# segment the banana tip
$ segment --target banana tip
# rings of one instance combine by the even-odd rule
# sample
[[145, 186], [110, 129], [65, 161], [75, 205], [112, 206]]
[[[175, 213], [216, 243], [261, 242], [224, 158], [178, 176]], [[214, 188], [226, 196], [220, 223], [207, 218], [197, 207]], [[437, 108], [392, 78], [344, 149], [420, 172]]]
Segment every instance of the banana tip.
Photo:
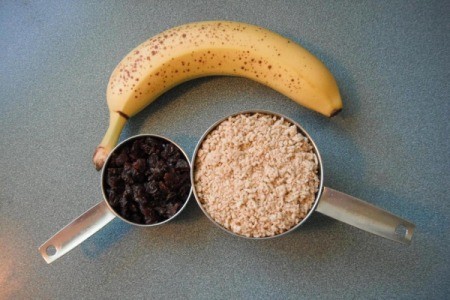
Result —
[[104, 147], [100, 146], [98, 146], [95, 150], [95, 151], [93, 155], [93, 162], [96, 169], [98, 171], [102, 168], [105, 162], [108, 155], [108, 153]]
[[330, 116], [330, 118], [335, 116], [342, 111], [342, 108], [338, 108], [338, 109], [333, 110], [330, 115], [329, 118]]

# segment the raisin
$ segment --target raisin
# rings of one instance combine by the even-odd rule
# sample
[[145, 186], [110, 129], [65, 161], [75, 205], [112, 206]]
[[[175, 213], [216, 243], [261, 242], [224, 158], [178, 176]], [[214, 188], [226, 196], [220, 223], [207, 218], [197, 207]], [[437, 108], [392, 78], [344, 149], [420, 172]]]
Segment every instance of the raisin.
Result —
[[123, 190], [122, 196], [128, 199], [132, 199], [133, 195], [133, 193], [132, 186], [131, 186], [127, 184], [126, 186], [125, 184], [124, 192]]
[[176, 199], [177, 198], [177, 194], [174, 192], [169, 192], [166, 197], [166, 201], [171, 201]]
[[151, 168], [149, 173], [148, 180], [151, 181], [149, 180], [159, 181], [163, 178], [164, 172], [163, 170], [156, 168]]
[[142, 219], [143, 220], [142, 216], [137, 213], [133, 213], [135, 214], [130, 214], [132, 215], [128, 218], [135, 223], [142, 223]]
[[191, 187], [190, 182], [189, 184], [185, 184], [180, 188], [179, 193], [180, 197], [183, 199], [187, 198], [189, 194]]
[[116, 188], [122, 183], [122, 179], [118, 176], [108, 176], [107, 179], [107, 184], [112, 188]]
[[142, 158], [139, 159], [132, 163], [133, 170], [134, 169], [140, 173], [143, 173], [145, 171], [146, 167], [146, 160]]
[[132, 167], [131, 163], [127, 162], [124, 165], [124, 167], [121, 174], [121, 177], [125, 183], [130, 184], [134, 183], [133, 182], [132, 173]]
[[163, 151], [161, 153], [161, 157], [166, 160], [171, 156], [177, 151], [174, 145], [170, 144], [163, 144]]
[[144, 182], [146, 178], [145, 174], [140, 172], [133, 168], [131, 171], [131, 176], [133, 181], [137, 183], [140, 183]]
[[121, 197], [119, 200], [119, 204], [121, 208], [125, 208], [126, 207], [128, 203], [128, 199], [125, 197]]
[[145, 224], [153, 224], [157, 223], [160, 219], [155, 211], [151, 209], [149, 209], [147, 213], [147, 214], [144, 215], [144, 220]]
[[157, 164], [156, 162], [156, 167], [154, 167], [160, 170], [160, 172], [164, 172], [166, 171], [168, 167], [166, 162], [163, 160], [158, 160]]
[[158, 223], [158, 219], [155, 213], [151, 214], [156, 216], [152, 217], [154, 216], [149, 217], [145, 217], [144, 220], [145, 220], [145, 224], [149, 225], [152, 224]]
[[111, 189], [111, 190], [108, 191], [108, 201], [112, 207], [114, 207], [118, 206], [119, 202], [119, 197], [115, 191]]
[[153, 196], [156, 195], [159, 189], [158, 184], [155, 180], [148, 182], [144, 184], [145, 190], [147, 193]]
[[179, 170], [184, 170], [188, 169], [189, 171], [189, 165], [187, 161], [183, 159], [178, 159], [176, 163], [175, 168]]
[[115, 160], [115, 164], [118, 166], [122, 166], [126, 163], [125, 162], [129, 161], [129, 157], [126, 151], [122, 151], [116, 158]]
[[140, 185], [134, 185], [133, 188], [133, 197], [136, 202], [143, 202], [141, 203], [147, 202], [147, 198], [146, 193], [144, 186], [139, 184]]
[[174, 173], [173, 170], [169, 170], [168, 172], [164, 174], [163, 178], [165, 183], [167, 186], [171, 186], [171, 183], [175, 181], [177, 178], [177, 174]]
[[166, 208], [165, 208], [161, 206], [157, 206], [153, 208], [155, 209], [154, 210], [161, 216], [165, 216], [166, 214]]
[[145, 138], [143, 143], [141, 147], [149, 155], [153, 153], [159, 153], [159, 151], [158, 151], [161, 145], [161, 142], [157, 139], [150, 137], [146, 137], [148, 138]]
[[109, 167], [113, 167], [111, 168], [117, 167], [117, 163], [116, 162], [118, 154], [114, 153], [112, 153], [108, 163]]
[[145, 141], [141, 146], [141, 148], [147, 155], [156, 154], [160, 152], [159, 147], [159, 143], [154, 140], [149, 142]]
[[156, 165], [158, 161], [158, 155], [156, 153], [152, 153], [148, 159], [148, 163], [150, 167], [152, 167], [156, 166]]
[[134, 214], [138, 212], [138, 208], [136, 204], [132, 203], [129, 204], [129, 209], [131, 214]]
[[169, 192], [169, 188], [163, 183], [165, 182], [160, 181], [159, 183], [158, 181], [158, 186], [161, 192], [164, 192], [162, 193], [167, 194]]
[[169, 218], [176, 214], [178, 210], [181, 206], [181, 204], [177, 202], [178, 203], [169, 203], [167, 206], [167, 212], [166, 216]]
[[134, 185], [132, 187], [134, 197], [141, 197], [145, 196], [145, 189], [144, 185], [138, 184]]

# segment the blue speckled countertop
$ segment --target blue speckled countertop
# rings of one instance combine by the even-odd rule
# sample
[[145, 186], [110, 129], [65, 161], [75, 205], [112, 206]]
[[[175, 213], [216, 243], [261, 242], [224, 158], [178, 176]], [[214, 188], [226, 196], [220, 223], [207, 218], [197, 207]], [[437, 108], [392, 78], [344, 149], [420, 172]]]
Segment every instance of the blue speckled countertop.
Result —
[[[335, 298], [348, 299], [445, 299], [450, 295], [450, 210], [448, 193], [450, 178], [449, 158], [450, 6], [448, 1], [209, 1], [1, 1], [0, 9], [0, 188], [0, 298], [79, 299], [119, 298], [176, 299], [261, 299]], [[225, 233], [210, 222], [192, 200], [179, 218], [164, 226], [146, 229], [135, 228], [117, 220], [55, 263], [47, 265], [37, 251], [39, 245], [74, 218], [101, 200], [100, 178], [90, 162], [93, 150], [104, 134], [108, 120], [105, 92], [110, 73], [122, 57], [138, 44], [165, 29], [187, 22], [208, 19], [224, 19], [248, 22], [269, 28], [300, 43], [325, 62], [336, 77], [343, 95], [344, 111], [330, 120], [303, 108], [271, 89], [246, 79], [225, 77], [199, 79], [182, 85], [168, 92], [128, 123], [120, 139], [139, 133], [158, 133], [174, 139], [191, 155], [201, 134], [220, 117], [243, 109], [268, 109], [287, 115], [300, 122], [316, 141], [323, 157], [327, 185], [356, 196], [414, 222], [417, 226], [412, 245], [408, 247], [372, 235], [316, 213], [300, 230], [278, 239], [256, 241], [241, 239]]]

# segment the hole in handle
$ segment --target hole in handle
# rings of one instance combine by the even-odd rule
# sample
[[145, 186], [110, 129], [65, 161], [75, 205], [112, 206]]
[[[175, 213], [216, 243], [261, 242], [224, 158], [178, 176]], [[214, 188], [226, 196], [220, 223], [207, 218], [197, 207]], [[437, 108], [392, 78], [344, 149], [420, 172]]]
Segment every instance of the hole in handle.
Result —
[[56, 254], [57, 250], [56, 250], [55, 246], [51, 245], [46, 248], [46, 253], [48, 256], [52, 256]]
[[395, 234], [400, 237], [405, 238], [406, 238], [407, 234], [408, 234], [408, 230], [407, 227], [402, 224], [399, 224], [395, 229]]

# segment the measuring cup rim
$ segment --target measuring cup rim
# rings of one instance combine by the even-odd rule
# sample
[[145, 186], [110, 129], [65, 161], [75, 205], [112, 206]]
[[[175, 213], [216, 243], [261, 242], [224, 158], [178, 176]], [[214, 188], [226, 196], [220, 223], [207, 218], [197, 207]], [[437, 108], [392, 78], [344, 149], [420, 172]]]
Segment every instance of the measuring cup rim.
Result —
[[[312, 214], [316, 209], [322, 195], [324, 185], [323, 181], [324, 177], [323, 165], [321, 156], [317, 146], [314, 141], [308, 133], [299, 123], [288, 117], [280, 113], [267, 110], [246, 110], [233, 113], [221, 118], [210, 126], [202, 135], [197, 144], [193, 153], [190, 172], [191, 182], [191, 190], [194, 195], [194, 197], [200, 208], [210, 221], [223, 230], [238, 237], [254, 240], [260, 240], [276, 238], [292, 232], [302, 225]], [[243, 114], [259, 114], [263, 114], [276, 116], [282, 118], [295, 125], [300, 132], [306, 137], [313, 146], [313, 150], [317, 157], [319, 166], [319, 187], [313, 204], [306, 216], [299, 222], [288, 230], [279, 234], [273, 236], [259, 237], [249, 237], [235, 233], [225, 228], [213, 219], [205, 209], [200, 201], [196, 191], [194, 176], [196, 158], [198, 151], [204, 140], [209, 134], [212, 131], [220, 124], [228, 119], [228, 118]]]
[[114, 208], [112, 208], [107, 199], [107, 196], [105, 192], [106, 188], [104, 187], [106, 167], [113, 153], [123, 145], [128, 142], [135, 139], [142, 137], [151, 137], [164, 140], [171, 143], [177, 147], [181, 151], [189, 165], [190, 169], [192, 169], [192, 165], [189, 159], [189, 157], [181, 146], [180, 146], [172, 140], [164, 136], [156, 134], [139, 134], [130, 137], [124, 140], [118, 144], [112, 149], [104, 163], [101, 173], [101, 188], [103, 197], [103, 201], [105, 201], [110, 211], [117, 217], [123, 221], [130, 224], [135, 226], [146, 227], [152, 227], [161, 225], [173, 220], [175, 218], [183, 211], [190, 199], [192, 195], [192, 181], [191, 183], [191, 187], [188, 195], [182, 207], [171, 217], [164, 221], [152, 224], [143, 224], [135, 223], [126, 219], [117, 213]]

